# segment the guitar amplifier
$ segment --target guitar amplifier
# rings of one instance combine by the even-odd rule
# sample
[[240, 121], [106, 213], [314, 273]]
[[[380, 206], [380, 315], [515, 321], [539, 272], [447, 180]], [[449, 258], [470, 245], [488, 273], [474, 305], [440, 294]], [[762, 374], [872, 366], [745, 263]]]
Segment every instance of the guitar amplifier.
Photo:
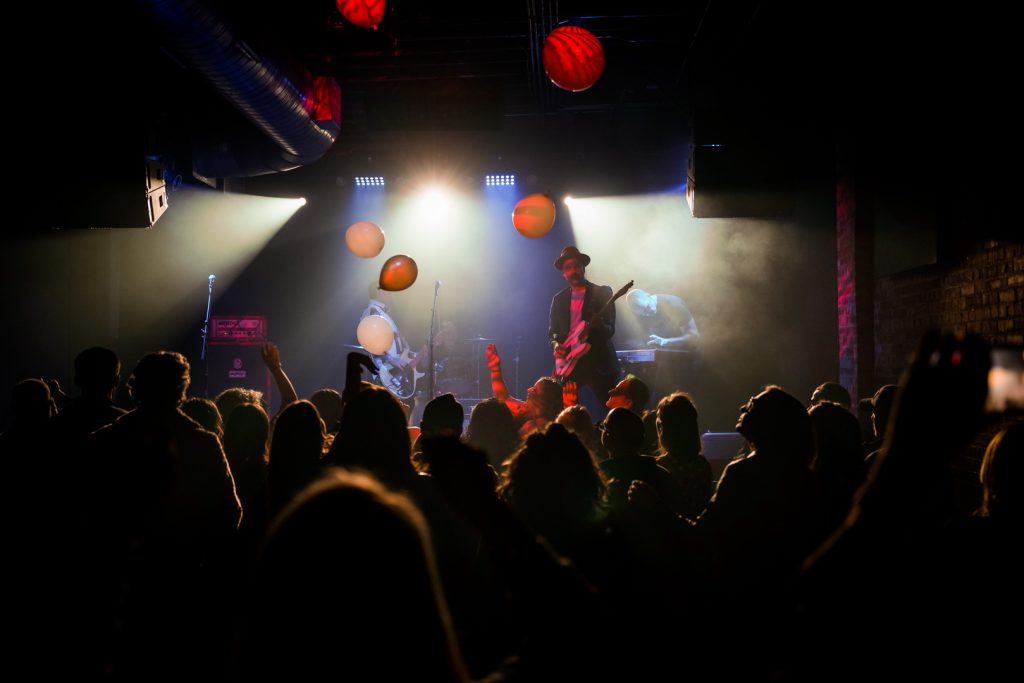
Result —
[[266, 410], [270, 411], [274, 384], [272, 374], [262, 359], [260, 346], [255, 344], [222, 344], [211, 344], [207, 351], [208, 364], [207, 387], [208, 396], [212, 399], [224, 389], [236, 387], [259, 390], [263, 395]]
[[265, 316], [211, 316], [207, 345], [230, 344], [257, 344], [261, 345], [268, 341], [267, 332], [267, 324]]
[[262, 358], [261, 346], [268, 341], [266, 316], [211, 316], [207, 346], [208, 371], [207, 380], [207, 395], [212, 399], [224, 389], [236, 387], [259, 390], [263, 395], [266, 410], [270, 411], [274, 385], [273, 377]]

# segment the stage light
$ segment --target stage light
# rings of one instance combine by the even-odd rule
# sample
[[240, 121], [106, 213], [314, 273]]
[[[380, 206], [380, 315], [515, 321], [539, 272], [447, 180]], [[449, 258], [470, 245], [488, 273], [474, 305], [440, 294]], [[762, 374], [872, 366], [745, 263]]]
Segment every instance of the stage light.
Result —
[[494, 186], [515, 186], [515, 174], [489, 174], [485, 176], [485, 186], [491, 187]]
[[385, 187], [385, 180], [383, 176], [355, 176], [354, 183], [356, 187]]
[[567, 195], [563, 198], [563, 202], [566, 206], [570, 207], [573, 205], [574, 199], [571, 195]]

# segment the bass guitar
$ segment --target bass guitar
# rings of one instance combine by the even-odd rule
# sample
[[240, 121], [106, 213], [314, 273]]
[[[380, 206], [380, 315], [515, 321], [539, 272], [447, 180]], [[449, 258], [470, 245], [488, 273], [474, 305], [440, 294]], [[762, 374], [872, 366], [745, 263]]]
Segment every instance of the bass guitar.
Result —
[[570, 331], [565, 340], [560, 345], [565, 348], [565, 355], [560, 358], [556, 356], [553, 376], [560, 381], [566, 380], [571, 374], [579, 361], [592, 347], [587, 341], [591, 326], [603, 313], [610, 306], [635, 285], [632, 279], [621, 288], [587, 320], [581, 320]]
[[418, 370], [419, 360], [424, 357], [426, 345], [419, 352], [413, 356], [407, 348], [394, 362], [386, 357], [380, 358], [380, 363], [376, 370], [381, 385], [401, 399], [411, 398], [415, 393], [418, 380], [427, 374]]

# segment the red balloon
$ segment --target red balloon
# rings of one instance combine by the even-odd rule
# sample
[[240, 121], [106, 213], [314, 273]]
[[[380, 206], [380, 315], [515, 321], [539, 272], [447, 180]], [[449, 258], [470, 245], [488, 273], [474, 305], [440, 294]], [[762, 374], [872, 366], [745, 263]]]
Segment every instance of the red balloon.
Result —
[[336, 0], [336, 6], [345, 19], [359, 27], [376, 29], [384, 14], [385, 8], [385, 0]]
[[603, 47], [594, 34], [578, 26], [561, 26], [552, 31], [545, 40], [542, 55], [542, 59], [547, 75], [556, 86], [569, 91], [577, 92], [588, 89], [595, 84], [603, 72], [605, 61]]
[[404, 255], [396, 255], [389, 258], [382, 267], [379, 278], [379, 288], [388, 291], [400, 291], [408, 288], [414, 283], [418, 275], [418, 266], [411, 257]]

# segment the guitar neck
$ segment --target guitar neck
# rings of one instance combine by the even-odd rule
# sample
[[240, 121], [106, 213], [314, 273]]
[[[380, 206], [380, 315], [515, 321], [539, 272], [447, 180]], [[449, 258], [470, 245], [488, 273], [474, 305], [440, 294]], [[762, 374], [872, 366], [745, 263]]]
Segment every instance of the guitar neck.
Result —
[[635, 281], [631, 280], [621, 288], [607, 301], [587, 320], [586, 325], [589, 327], [599, 318], [603, 315], [604, 311], [610, 306], [619, 298], [625, 294], [633, 285]]

